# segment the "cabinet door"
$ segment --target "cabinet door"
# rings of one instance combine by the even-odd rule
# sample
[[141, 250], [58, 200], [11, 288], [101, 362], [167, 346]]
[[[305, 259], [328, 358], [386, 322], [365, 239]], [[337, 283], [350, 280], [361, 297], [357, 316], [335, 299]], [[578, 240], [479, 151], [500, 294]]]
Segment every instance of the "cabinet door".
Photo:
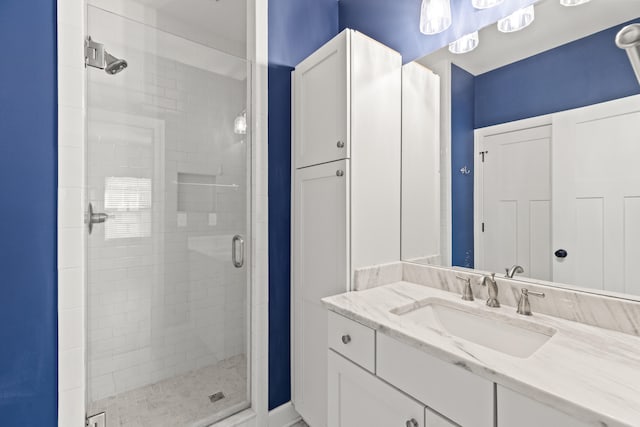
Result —
[[349, 160], [343, 160], [296, 170], [294, 176], [293, 213], [292, 281], [293, 321], [293, 402], [297, 410], [311, 426], [326, 427], [327, 343], [326, 339], [328, 332], [326, 311], [321, 304], [321, 298], [346, 292], [348, 288], [348, 240], [347, 235], [349, 180]]
[[425, 419], [426, 427], [459, 427], [459, 425], [432, 411], [428, 409], [426, 409]]
[[538, 427], [542, 426], [585, 427], [589, 424], [578, 420], [562, 412], [498, 385], [497, 388], [497, 427]]
[[328, 162], [349, 157], [348, 112], [349, 93], [348, 84], [348, 55], [349, 31], [345, 30], [314, 53], [297, 66], [294, 72], [294, 81], [293, 85], [294, 103], [293, 116], [295, 164], [296, 168]]
[[331, 350], [329, 350], [328, 382], [329, 386], [328, 427], [403, 427], [407, 426], [416, 427], [424, 427], [425, 407], [399, 391]]

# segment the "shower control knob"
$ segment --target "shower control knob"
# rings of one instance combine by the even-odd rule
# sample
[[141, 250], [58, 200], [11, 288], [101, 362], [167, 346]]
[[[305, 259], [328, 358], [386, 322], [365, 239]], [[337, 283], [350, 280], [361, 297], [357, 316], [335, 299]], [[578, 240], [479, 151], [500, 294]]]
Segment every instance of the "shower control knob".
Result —
[[339, 148], [343, 148], [345, 145], [343, 141], [338, 141], [337, 143], [337, 147]]
[[563, 249], [558, 249], [560, 250], [555, 251], [554, 255], [558, 258], [566, 258], [568, 254], [568, 252], [567, 251]]
[[413, 418], [407, 421], [406, 422], [406, 427], [419, 427], [419, 425], [418, 421]]
[[336, 172], [336, 176], [341, 177], [344, 175], [344, 171], [342, 170], [337, 170]]
[[350, 335], [346, 334], [341, 337], [342, 343], [345, 344], [345, 345], [350, 343], [351, 341], [351, 339]]

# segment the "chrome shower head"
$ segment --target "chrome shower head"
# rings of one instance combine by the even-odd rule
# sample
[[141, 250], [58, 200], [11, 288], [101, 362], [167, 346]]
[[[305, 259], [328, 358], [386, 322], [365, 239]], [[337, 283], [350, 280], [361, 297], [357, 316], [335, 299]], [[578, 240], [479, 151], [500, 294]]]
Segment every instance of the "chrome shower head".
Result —
[[122, 71], [127, 68], [128, 64], [126, 60], [117, 58], [105, 51], [105, 66], [104, 71], [111, 75], [114, 75]]
[[640, 24], [637, 23], [626, 26], [620, 30], [616, 36], [616, 45], [620, 48], [626, 50], [628, 56], [637, 78], [640, 84]]

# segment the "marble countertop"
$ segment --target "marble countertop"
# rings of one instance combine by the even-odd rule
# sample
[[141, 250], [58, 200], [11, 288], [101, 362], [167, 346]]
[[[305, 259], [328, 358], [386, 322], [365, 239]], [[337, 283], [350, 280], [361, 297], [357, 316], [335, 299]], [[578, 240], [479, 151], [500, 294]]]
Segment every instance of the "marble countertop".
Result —
[[[323, 299], [325, 306], [331, 310], [452, 364], [464, 363], [471, 372], [594, 425], [607, 426], [640, 426], [640, 338], [626, 334], [536, 313], [530, 317], [518, 315], [513, 307], [488, 308], [481, 299], [471, 302], [462, 301], [459, 295], [434, 288], [402, 281], [363, 291], [346, 293]], [[391, 310], [411, 304], [421, 305], [422, 300], [435, 298], [484, 310], [491, 316], [500, 315], [504, 320], [512, 319], [516, 322], [527, 321], [557, 330], [550, 340], [528, 358], [514, 357], [447, 334], [436, 327], [432, 328], [395, 314]]]

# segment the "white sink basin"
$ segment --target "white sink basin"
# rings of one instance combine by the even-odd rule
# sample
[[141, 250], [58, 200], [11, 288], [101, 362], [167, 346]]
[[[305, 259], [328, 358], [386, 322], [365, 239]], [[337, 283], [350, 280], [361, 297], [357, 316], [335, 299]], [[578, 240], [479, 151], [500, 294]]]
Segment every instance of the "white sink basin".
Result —
[[427, 299], [415, 306], [397, 308], [390, 312], [417, 323], [462, 339], [515, 357], [526, 358], [530, 356], [540, 348], [555, 334], [557, 330], [528, 321], [506, 316], [486, 310], [438, 299]]

